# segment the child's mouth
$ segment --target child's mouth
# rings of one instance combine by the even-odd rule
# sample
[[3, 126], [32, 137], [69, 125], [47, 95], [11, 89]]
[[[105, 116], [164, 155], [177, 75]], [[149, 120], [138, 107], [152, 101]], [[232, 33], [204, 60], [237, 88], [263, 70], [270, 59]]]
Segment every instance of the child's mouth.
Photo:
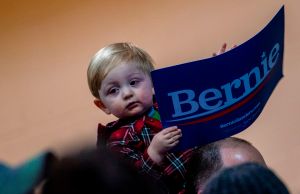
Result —
[[138, 104], [137, 102], [133, 102], [129, 103], [126, 107], [127, 109], [131, 109], [135, 108]]

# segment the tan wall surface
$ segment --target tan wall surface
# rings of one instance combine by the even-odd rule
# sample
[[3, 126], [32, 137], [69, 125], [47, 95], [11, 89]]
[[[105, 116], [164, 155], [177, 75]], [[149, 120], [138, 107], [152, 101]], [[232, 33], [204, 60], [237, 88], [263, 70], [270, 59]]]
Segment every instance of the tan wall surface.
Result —
[[263, 154], [269, 166], [281, 176], [293, 193], [300, 193], [300, 170], [299, 166], [300, 152], [300, 131], [297, 123], [300, 119], [299, 87], [300, 83], [299, 51], [300, 31], [299, 19], [300, 15], [299, 8], [300, 2], [296, 0], [254, 0], [250, 1], [234, 0], [152, 0], [148, 1], [132, 0], [116, 0], [104, 1], [88, 0], [84, 1], [74, 0], [35, 0], [19, 1], [1, 0], [0, 5], [0, 114], [0, 159], [11, 164], [16, 164], [45, 149], [53, 149], [59, 153], [63, 153], [74, 145], [89, 144], [93, 145], [96, 141], [96, 128], [98, 122], [107, 123], [115, 118], [103, 114], [92, 104], [93, 98], [88, 89], [86, 78], [86, 71], [90, 58], [98, 49], [112, 42], [127, 41], [133, 42], [148, 51], [158, 63], [157, 68], [209, 57], [224, 42], [231, 44], [241, 44], [253, 36], [265, 26], [284, 3], [286, 14], [286, 26], [284, 70], [285, 77], [279, 83], [258, 120], [246, 130], [238, 135], [251, 141]]

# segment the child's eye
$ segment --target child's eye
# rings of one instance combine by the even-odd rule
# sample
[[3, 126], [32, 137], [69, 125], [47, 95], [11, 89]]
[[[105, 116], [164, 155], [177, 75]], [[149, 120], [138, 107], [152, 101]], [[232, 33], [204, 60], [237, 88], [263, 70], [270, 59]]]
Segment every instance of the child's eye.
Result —
[[108, 90], [107, 93], [109, 95], [113, 95], [117, 93], [119, 89], [117, 88], [112, 88]]
[[131, 80], [130, 83], [131, 86], [136, 86], [139, 82], [139, 81], [135, 79], [136, 80]]

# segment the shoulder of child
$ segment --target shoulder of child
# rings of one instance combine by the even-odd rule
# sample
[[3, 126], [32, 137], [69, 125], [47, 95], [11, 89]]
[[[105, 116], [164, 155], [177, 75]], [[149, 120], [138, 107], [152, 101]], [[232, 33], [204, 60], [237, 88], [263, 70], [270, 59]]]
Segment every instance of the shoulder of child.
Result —
[[115, 124], [116, 125], [118, 121], [114, 121], [109, 123], [105, 125], [104, 125], [101, 123], [98, 124], [97, 135], [97, 144], [98, 146], [103, 143], [106, 144], [106, 142], [110, 135], [114, 130], [115, 128], [116, 130], [116, 128]]
[[98, 124], [97, 135], [97, 144], [98, 146], [100, 141], [105, 143], [113, 132], [129, 124], [124, 120], [124, 121], [119, 119], [119, 120], [114, 121], [110, 122], [105, 125], [104, 125], [101, 123]]

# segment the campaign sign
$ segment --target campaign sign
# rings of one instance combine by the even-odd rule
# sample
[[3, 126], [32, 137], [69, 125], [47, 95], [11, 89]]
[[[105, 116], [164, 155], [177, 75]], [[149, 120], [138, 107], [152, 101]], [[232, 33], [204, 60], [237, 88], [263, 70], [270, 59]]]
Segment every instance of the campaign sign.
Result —
[[276, 15], [265, 28], [252, 38], [239, 46], [229, 51], [218, 56], [201, 60], [159, 69], [152, 72], [152, 76], [156, 98], [158, 105], [162, 123], [164, 128], [177, 125], [182, 130], [182, 135], [179, 145], [174, 148], [178, 151], [201, 145], [231, 136], [242, 131], [248, 127], [257, 119], [278, 82], [283, 76], [282, 70], [284, 45], [284, 6]]

